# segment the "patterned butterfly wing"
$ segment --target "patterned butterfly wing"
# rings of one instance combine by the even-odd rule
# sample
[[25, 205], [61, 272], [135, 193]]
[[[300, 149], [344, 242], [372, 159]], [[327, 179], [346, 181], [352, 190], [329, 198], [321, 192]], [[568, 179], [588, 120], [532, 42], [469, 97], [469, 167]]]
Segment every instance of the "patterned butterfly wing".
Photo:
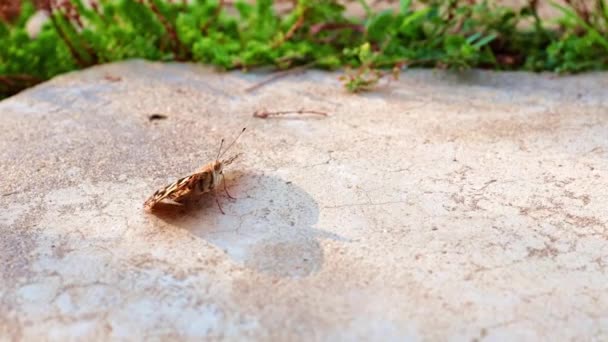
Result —
[[177, 201], [189, 195], [192, 190], [192, 188], [195, 183], [197, 178], [197, 173], [183, 178], [181, 178], [165, 187], [156, 191], [144, 204], [145, 209], [149, 211], [158, 203], [164, 199], [167, 198]]

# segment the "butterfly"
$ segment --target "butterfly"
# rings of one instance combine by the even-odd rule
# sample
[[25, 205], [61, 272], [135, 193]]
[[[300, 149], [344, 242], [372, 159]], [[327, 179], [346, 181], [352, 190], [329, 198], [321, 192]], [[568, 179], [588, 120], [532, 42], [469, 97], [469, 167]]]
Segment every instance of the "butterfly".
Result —
[[[222, 152], [222, 148], [224, 143], [224, 138], [222, 140], [215, 160], [208, 163], [190, 175], [181, 178], [163, 188], [158, 190], [149, 198], [145, 201], [144, 206], [145, 210], [150, 212], [160, 202], [166, 199], [179, 203], [181, 203], [190, 198], [199, 196], [208, 192], [215, 192], [221, 181], [225, 191], [229, 198], [234, 199], [227, 191], [224, 175], [224, 167], [234, 162], [240, 155], [240, 153], [230, 158], [225, 159], [221, 159], [224, 154], [231, 148], [245, 131], [246, 128], [243, 129], [231, 144]], [[225, 214], [220, 205], [216, 195], [216, 202], [221, 213]]]

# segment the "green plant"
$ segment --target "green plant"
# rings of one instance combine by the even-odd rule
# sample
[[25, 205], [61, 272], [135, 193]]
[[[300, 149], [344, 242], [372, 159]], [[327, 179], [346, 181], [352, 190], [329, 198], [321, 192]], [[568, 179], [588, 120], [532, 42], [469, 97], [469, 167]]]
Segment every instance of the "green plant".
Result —
[[287, 12], [276, 12], [273, 0], [240, 1], [230, 4], [223, 0], [195, 0], [191, 2], [172, 0], [109, 0], [85, 6], [81, 0], [44, 0], [41, 7], [50, 13], [50, 19], [36, 37], [30, 37], [26, 30], [26, 22], [36, 10], [31, 2], [24, 0], [19, 17], [0, 24], [0, 96], [6, 96], [61, 73], [97, 64], [135, 58], [163, 61], [193, 61], [214, 65], [223, 69], [250, 69], [260, 66], [274, 66], [279, 70], [307, 64], [322, 69], [346, 68], [347, 72], [342, 78], [346, 88], [353, 92], [371, 89], [383, 78], [396, 74], [404, 66], [432, 67], [462, 69], [474, 67], [504, 70], [522, 70], [568, 72], [604, 69], [608, 67], [608, 11], [604, 0], [595, 0], [594, 11], [570, 0], [564, 5], [552, 3], [562, 15], [551, 21], [541, 19], [537, 12], [538, 0], [531, 0], [520, 9], [498, 6], [489, 1], [422, 0], [414, 6], [413, 0], [401, 0], [390, 10], [377, 11], [364, 0], [356, 1], [364, 10], [364, 17], [348, 16], [344, 5], [334, 0], [297, 0]]
[[597, 10], [589, 12], [573, 5], [563, 6], [551, 1], [551, 4], [563, 14], [557, 21], [561, 28], [563, 33], [559, 40], [552, 41], [547, 50], [547, 57], [548, 67], [558, 72], [581, 71], [592, 69], [605, 69], [608, 62], [608, 8], [604, 0], [598, 0], [596, 4]]

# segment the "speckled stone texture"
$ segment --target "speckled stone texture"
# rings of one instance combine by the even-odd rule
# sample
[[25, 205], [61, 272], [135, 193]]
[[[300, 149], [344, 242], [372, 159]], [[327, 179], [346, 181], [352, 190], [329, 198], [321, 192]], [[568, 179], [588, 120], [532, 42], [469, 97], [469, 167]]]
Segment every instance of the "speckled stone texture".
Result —
[[[608, 73], [564, 77], [520, 73], [408, 71], [399, 80], [371, 94], [346, 94], [334, 74], [311, 71], [283, 78], [249, 93], [244, 90], [268, 76], [262, 74], [218, 73], [198, 66], [131, 61], [64, 75], [0, 103], [0, 261], [0, 335], [2, 340], [194, 340], [207, 339], [283, 341], [348, 340], [404, 341], [539, 340], [608, 340]], [[222, 215], [210, 195], [181, 207], [163, 206], [154, 216], [143, 211], [143, 201], [158, 188], [214, 159], [221, 138], [232, 139], [245, 125], [249, 129], [230, 153], [245, 153], [227, 171], [229, 192], [236, 200], [217, 194], [226, 214]], [[326, 111], [331, 116], [251, 117], [254, 110], [303, 109]], [[151, 114], [167, 115], [166, 119], [149, 121]]]

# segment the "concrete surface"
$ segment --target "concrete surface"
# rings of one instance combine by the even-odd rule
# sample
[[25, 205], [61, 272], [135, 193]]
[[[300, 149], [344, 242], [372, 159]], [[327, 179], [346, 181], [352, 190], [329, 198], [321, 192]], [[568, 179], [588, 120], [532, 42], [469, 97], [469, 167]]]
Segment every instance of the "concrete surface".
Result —
[[[608, 73], [566, 77], [518, 73], [409, 71], [400, 80], [371, 94], [353, 95], [343, 92], [335, 74], [312, 72], [284, 78], [249, 93], [243, 90], [268, 76], [259, 74], [217, 73], [198, 66], [156, 64], [132, 61], [65, 75], [0, 103], [0, 260], [0, 335], [3, 340], [151, 340], [245, 339], [286, 341], [341, 340], [458, 340], [608, 340], [608, 116]], [[245, 154], [227, 169], [229, 189], [236, 202], [219, 195], [226, 216], [221, 214], [210, 195], [181, 208], [162, 207], [156, 216], [145, 213], [141, 205], [158, 188], [212, 160], [221, 138], [232, 139], [245, 125], [249, 129], [232, 152]], [[327, 118], [311, 116], [252, 118], [253, 111], [260, 110], [316, 109], [332, 114]], [[166, 114], [167, 119], [150, 121], [151, 114]]]

